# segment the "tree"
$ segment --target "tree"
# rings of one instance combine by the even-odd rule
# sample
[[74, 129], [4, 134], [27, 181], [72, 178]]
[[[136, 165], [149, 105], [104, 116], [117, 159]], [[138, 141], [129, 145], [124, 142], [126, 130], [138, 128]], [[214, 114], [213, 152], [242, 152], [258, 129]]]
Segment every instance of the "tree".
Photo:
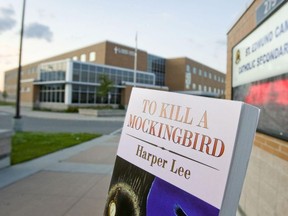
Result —
[[100, 75], [99, 82], [100, 80], [100, 85], [98, 89], [98, 94], [101, 98], [101, 103], [104, 103], [104, 98], [108, 95], [109, 91], [113, 88], [113, 81], [109, 79], [107, 75], [102, 75], [101, 77]]
[[8, 94], [5, 90], [2, 92], [2, 96], [5, 101], [8, 96]]

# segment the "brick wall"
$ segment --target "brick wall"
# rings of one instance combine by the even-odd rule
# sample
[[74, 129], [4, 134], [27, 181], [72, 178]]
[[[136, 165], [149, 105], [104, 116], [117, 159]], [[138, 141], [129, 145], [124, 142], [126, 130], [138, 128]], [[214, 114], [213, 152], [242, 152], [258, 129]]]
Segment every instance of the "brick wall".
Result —
[[269, 153], [274, 155], [286, 161], [288, 161], [288, 147], [287, 142], [271, 137], [264, 134], [257, 133], [254, 143], [254, 145], [268, 152]]

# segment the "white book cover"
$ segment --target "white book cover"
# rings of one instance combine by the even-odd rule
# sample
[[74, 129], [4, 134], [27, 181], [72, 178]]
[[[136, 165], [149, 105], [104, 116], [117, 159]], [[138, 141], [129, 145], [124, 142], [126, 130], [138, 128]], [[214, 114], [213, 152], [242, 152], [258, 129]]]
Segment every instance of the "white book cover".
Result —
[[[235, 215], [238, 203], [230, 203], [236, 202], [239, 198], [251, 150], [259, 114], [259, 109], [245, 104], [241, 102], [207, 98], [168, 92], [137, 88], [133, 88], [125, 119], [119, 144], [113, 173], [108, 194], [104, 215], [191, 215], [195, 216], [224, 215], [232, 215], [231, 210]], [[231, 172], [235, 172], [236, 166], [241, 176], [230, 176]], [[232, 199], [225, 199], [226, 193], [230, 194]], [[232, 160], [237, 159], [237, 163]]]

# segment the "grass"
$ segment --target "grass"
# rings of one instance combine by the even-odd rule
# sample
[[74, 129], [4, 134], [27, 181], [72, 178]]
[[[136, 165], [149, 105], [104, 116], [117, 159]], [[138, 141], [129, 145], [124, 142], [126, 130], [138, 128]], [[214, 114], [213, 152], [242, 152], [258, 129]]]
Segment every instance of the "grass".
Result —
[[3, 106], [15, 106], [15, 103], [12, 102], [0, 101], [0, 105]]
[[11, 163], [12, 165], [34, 159], [38, 157], [70, 147], [95, 138], [101, 136], [100, 134], [78, 133], [53, 133], [31, 132], [18, 132], [12, 136], [12, 146]]

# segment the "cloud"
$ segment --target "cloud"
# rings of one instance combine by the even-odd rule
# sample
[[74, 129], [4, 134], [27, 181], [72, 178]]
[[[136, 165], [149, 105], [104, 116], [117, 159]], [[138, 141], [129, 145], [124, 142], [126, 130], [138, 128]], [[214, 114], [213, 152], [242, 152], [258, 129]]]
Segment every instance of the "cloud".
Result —
[[31, 23], [26, 27], [24, 31], [24, 35], [26, 38], [30, 38], [43, 39], [47, 41], [47, 42], [51, 42], [53, 37], [53, 33], [48, 26], [42, 24], [36, 23]]
[[218, 39], [216, 42], [215, 40], [216, 44], [217, 44], [221, 46], [226, 46], [227, 45], [227, 41], [223, 39]]
[[11, 7], [7, 8], [0, 8], [0, 34], [6, 31], [8, 31], [12, 29], [16, 24], [16, 21], [13, 16], [15, 13], [13, 8]]
[[170, 20], [168, 19], [173, 18], [172, 14], [171, 14], [167, 12], [162, 12], [158, 14], [160, 18], [164, 19], [165, 20]]
[[10, 6], [9, 8], [0, 8], [0, 14], [6, 16], [10, 17], [11, 16], [15, 14], [15, 13], [14, 9]]

